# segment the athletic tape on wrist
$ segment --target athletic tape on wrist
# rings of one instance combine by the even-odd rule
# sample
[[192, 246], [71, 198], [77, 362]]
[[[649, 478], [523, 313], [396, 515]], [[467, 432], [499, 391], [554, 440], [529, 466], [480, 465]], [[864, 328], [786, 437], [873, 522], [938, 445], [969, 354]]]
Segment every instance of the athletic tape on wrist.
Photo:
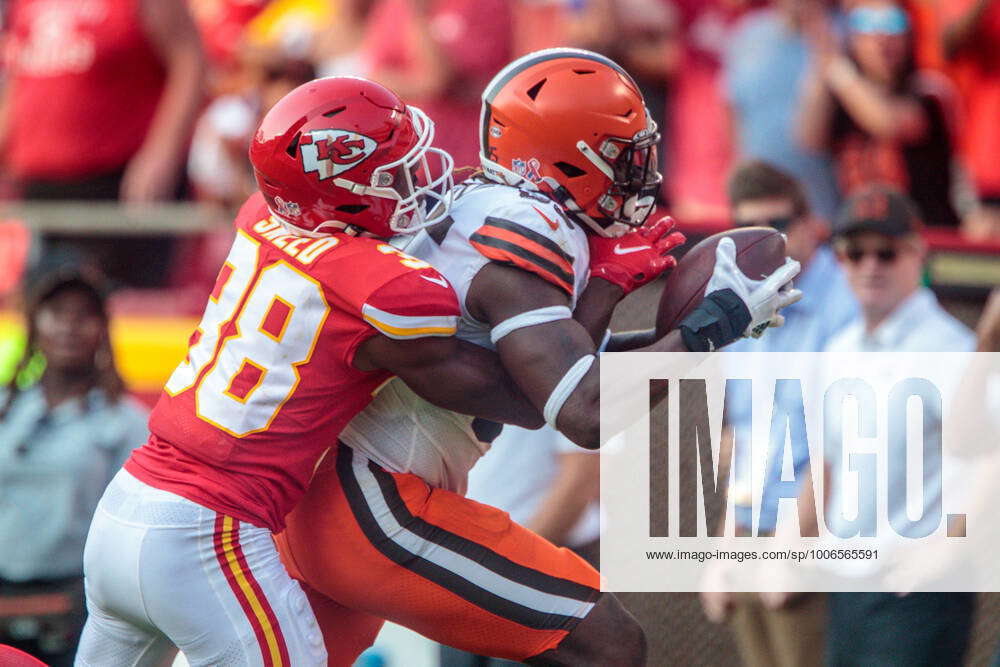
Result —
[[566, 306], [550, 306], [524, 312], [504, 320], [491, 329], [490, 336], [491, 341], [494, 345], [505, 336], [518, 329], [560, 320], [572, 318], [572, 311]]
[[589, 354], [582, 357], [569, 369], [550, 394], [543, 409], [543, 417], [548, 425], [555, 428], [558, 415], [566, 401], [577, 387], [596, 359], [595, 355]]

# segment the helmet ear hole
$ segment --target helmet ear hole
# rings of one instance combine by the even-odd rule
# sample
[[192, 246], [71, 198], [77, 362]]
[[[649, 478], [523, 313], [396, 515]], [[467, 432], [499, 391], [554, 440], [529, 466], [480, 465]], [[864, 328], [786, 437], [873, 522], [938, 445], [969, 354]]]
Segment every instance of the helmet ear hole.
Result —
[[560, 170], [565, 175], [570, 178], [573, 178], [586, 175], [588, 173], [582, 169], [564, 161], [554, 163], [554, 166]]
[[301, 136], [301, 132], [297, 132], [294, 136], [292, 140], [289, 144], [286, 149], [287, 154], [294, 159], [297, 154], [297, 150]]
[[526, 91], [526, 94], [534, 101], [537, 97], [540, 91], [544, 85], [547, 81], [547, 78], [539, 81]]

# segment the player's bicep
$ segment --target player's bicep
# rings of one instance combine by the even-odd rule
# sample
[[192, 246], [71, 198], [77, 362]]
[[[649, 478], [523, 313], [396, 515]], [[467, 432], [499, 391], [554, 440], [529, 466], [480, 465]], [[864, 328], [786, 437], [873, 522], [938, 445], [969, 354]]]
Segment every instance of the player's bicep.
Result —
[[368, 363], [394, 373], [421, 397], [443, 408], [492, 420], [532, 428], [542, 426], [541, 417], [507, 374], [495, 353], [486, 349], [455, 338], [422, 338], [407, 340], [391, 339], [384, 336], [376, 336], [363, 342], [357, 351]]

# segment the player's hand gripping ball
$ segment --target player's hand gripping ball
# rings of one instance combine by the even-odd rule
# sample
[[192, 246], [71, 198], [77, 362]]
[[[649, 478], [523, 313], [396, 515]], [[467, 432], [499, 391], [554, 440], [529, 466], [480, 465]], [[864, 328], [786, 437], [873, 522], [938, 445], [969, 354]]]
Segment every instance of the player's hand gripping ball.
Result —
[[652, 223], [648, 223], [619, 237], [610, 238], [593, 235], [589, 236], [591, 277], [601, 278], [621, 287], [626, 295], [677, 265], [677, 259], [667, 253], [686, 241], [683, 234], [674, 230], [675, 224], [673, 219], [667, 216]]
[[[703, 300], [708, 292], [731, 288], [744, 303], [750, 315], [750, 323], [740, 335], [758, 335], [768, 326], [780, 326], [783, 320], [777, 310], [797, 300], [802, 293], [789, 287], [790, 281], [798, 271], [798, 263], [786, 258], [785, 241], [781, 233], [771, 228], [757, 227], [745, 227], [716, 234], [703, 240], [687, 252], [667, 279], [661, 299], [657, 317], [657, 335], [661, 336], [677, 328]], [[720, 249], [719, 244], [724, 239], [729, 239]]]

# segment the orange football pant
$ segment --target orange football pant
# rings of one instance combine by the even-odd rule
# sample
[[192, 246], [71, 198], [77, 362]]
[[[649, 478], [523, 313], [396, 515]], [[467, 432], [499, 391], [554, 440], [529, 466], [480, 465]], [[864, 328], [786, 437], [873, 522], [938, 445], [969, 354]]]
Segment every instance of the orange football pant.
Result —
[[558, 547], [512, 521], [506, 512], [430, 486], [416, 475], [391, 473], [342, 444], [320, 464], [303, 500], [288, 517], [286, 530], [275, 538], [284, 564], [293, 577], [302, 581], [324, 635], [331, 666], [349, 666], [373, 641], [385, 619], [404, 625], [440, 643], [478, 654], [520, 661], [556, 647], [592, 608], [599, 597], [599, 573], [570, 550]]

